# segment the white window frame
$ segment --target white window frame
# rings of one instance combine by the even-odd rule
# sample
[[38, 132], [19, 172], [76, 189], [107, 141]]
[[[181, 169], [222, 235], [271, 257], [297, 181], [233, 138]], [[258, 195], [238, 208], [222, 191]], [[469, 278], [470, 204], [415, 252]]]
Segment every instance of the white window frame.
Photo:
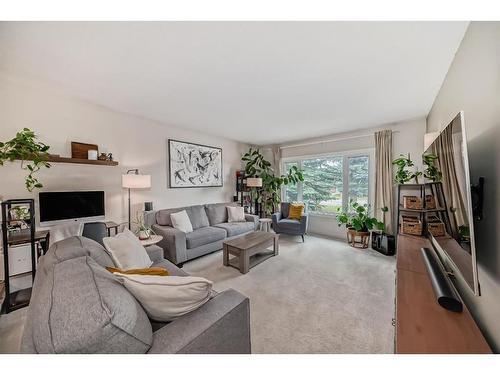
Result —
[[[302, 169], [303, 161], [310, 159], [326, 157], [334, 157], [343, 156], [343, 181], [342, 204], [344, 210], [346, 210], [349, 204], [348, 200], [349, 174], [348, 159], [353, 157], [366, 156], [368, 157], [368, 204], [373, 209], [374, 196], [375, 170], [374, 166], [375, 152], [375, 148], [367, 148], [354, 150], [305, 155], [282, 158], [281, 163], [282, 170], [285, 175], [288, 172], [285, 168], [285, 163], [297, 162], [299, 169]], [[335, 217], [335, 214], [329, 213], [313, 212], [309, 212], [309, 215], [324, 217]], [[297, 192], [299, 199], [302, 199], [302, 183], [297, 184]], [[283, 186], [281, 193], [281, 199], [285, 200], [285, 192], [286, 186]]]

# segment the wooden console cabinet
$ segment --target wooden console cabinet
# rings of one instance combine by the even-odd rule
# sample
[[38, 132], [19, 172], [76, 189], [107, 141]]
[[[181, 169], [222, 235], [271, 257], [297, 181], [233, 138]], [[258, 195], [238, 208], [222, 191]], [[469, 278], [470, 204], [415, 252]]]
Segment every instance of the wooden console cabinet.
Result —
[[397, 251], [396, 285], [395, 352], [399, 354], [443, 354], [492, 353], [490, 348], [465, 305], [462, 313], [455, 313], [444, 309], [437, 302], [420, 251], [422, 247], [432, 247], [426, 238], [399, 234], [398, 238]]

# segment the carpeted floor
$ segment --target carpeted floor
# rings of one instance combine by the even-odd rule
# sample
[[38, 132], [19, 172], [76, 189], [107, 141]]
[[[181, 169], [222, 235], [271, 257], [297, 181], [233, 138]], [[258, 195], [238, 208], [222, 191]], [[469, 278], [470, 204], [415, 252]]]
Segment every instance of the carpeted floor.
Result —
[[[222, 250], [187, 263], [183, 269], [193, 275], [206, 277], [214, 282], [215, 289], [220, 291], [229, 288], [236, 289], [249, 297], [251, 304], [252, 353], [393, 353], [394, 330], [391, 323], [394, 311], [394, 280], [395, 258], [384, 256], [370, 249], [353, 249], [344, 242], [307, 235], [305, 244], [297, 237], [280, 236], [280, 254], [263, 262], [243, 275], [237, 269], [222, 266]], [[7, 315], [0, 315], [0, 353], [14, 353], [19, 351], [20, 341], [26, 308]]]
[[254, 267], [245, 276], [234, 268], [222, 266], [222, 251], [185, 263], [184, 270], [191, 274], [213, 280], [215, 289], [220, 291], [229, 288], [236, 289], [250, 298], [252, 353], [394, 353], [394, 329], [392, 325], [394, 309], [395, 275], [395, 258], [382, 255], [370, 249], [353, 249], [344, 242], [312, 236], [306, 236], [306, 242], [302, 243], [299, 237], [291, 237], [282, 235], [280, 239], [280, 254]]

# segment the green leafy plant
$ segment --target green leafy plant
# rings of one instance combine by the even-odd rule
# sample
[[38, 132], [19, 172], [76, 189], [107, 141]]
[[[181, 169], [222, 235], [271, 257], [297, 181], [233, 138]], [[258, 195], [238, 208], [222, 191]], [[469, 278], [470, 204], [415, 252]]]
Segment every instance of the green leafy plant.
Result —
[[27, 191], [32, 192], [35, 188], [39, 188], [43, 187], [42, 183], [36, 178], [33, 176], [43, 167], [50, 168], [50, 164], [47, 162], [49, 146], [36, 141], [37, 136], [33, 131], [25, 127], [22, 131], [18, 132], [14, 138], [4, 143], [0, 141], [0, 165], [4, 165], [4, 162], [8, 161], [13, 162], [16, 160], [21, 160], [21, 168], [29, 172], [25, 180], [25, 184]]
[[21, 205], [19, 205], [11, 208], [10, 213], [12, 217], [12, 219], [17, 220], [24, 220], [29, 219], [30, 216], [29, 207]]
[[385, 223], [386, 221], [386, 215], [389, 210], [390, 209], [386, 206], [382, 207], [380, 209], [382, 212], [382, 220], [383, 228], [379, 230], [384, 231], [386, 227]]
[[367, 232], [374, 229], [380, 230], [384, 230], [385, 224], [379, 221], [375, 218], [370, 216], [369, 212], [370, 208], [367, 204], [362, 205], [356, 202], [351, 200], [347, 211], [343, 210], [340, 208], [338, 209], [338, 213], [336, 217], [339, 226], [345, 225], [347, 229], [354, 229], [359, 232]]
[[136, 227], [135, 233], [137, 234], [144, 233], [145, 236], [149, 238], [152, 234], [156, 234], [153, 229], [149, 226], [145, 224], [143, 215], [141, 215], [138, 211], [136, 214], [136, 219], [133, 223]]
[[281, 196], [280, 191], [282, 185], [295, 184], [300, 181], [304, 181], [303, 172], [296, 166], [292, 166], [285, 175], [276, 176], [270, 162], [265, 159], [258, 149], [251, 148], [243, 156], [241, 160], [245, 163], [245, 174], [248, 176], [262, 178], [262, 189], [260, 193], [253, 187], [251, 191], [251, 195], [253, 199], [257, 198], [258, 202], [263, 204], [265, 214], [270, 215], [274, 212], [277, 206], [281, 201]]
[[424, 177], [434, 182], [439, 182], [442, 178], [442, 174], [435, 165], [435, 162], [438, 158], [438, 156], [434, 154], [430, 153], [424, 153], [422, 157], [422, 160], [426, 168], [424, 171]]
[[414, 167], [414, 164], [410, 157], [410, 154], [405, 155], [401, 154], [399, 158], [395, 159], [392, 164], [397, 166], [397, 171], [394, 177], [395, 183], [399, 184], [403, 184], [412, 180], [415, 179], [415, 183], [419, 184], [418, 177], [422, 176], [422, 172], [418, 171], [418, 169], [412, 170], [406, 169], [409, 168]]

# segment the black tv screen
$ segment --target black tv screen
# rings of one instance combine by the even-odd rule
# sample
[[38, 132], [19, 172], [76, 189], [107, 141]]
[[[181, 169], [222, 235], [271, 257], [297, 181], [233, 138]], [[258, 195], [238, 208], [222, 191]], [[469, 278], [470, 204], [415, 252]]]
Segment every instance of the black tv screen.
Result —
[[44, 222], [62, 220], [83, 218], [87, 217], [104, 216], [105, 212], [104, 195], [104, 191], [74, 191], [72, 192], [43, 192], [39, 193], [40, 218], [40, 222]]

